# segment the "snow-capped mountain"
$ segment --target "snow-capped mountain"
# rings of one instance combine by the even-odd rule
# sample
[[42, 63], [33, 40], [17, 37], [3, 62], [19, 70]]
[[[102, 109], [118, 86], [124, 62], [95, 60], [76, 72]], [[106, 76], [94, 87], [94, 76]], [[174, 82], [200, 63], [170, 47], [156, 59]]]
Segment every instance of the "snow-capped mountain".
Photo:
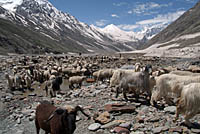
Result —
[[124, 31], [119, 28], [115, 25], [114, 24], [110, 24], [103, 28], [99, 28], [92, 25], [90, 26], [95, 28], [105, 35], [111, 38], [116, 41], [124, 42], [131, 41], [136, 41], [140, 40], [144, 37], [144, 33], [138, 33], [131, 31]]
[[[26, 27], [30, 30], [35, 31], [40, 34], [56, 42], [55, 44], [59, 44], [60, 49], [56, 51], [63, 52], [69, 51], [84, 52], [108, 52], [113, 51], [111, 52], [122, 51], [129, 51], [138, 48], [139, 44], [138, 42], [146, 36], [146, 33], [140, 33], [128, 32], [121, 30], [116, 26], [112, 24], [104, 28], [98, 28], [94, 26], [90, 26], [84, 23], [79, 21], [73, 16], [67, 13], [60, 11], [54, 7], [51, 3], [46, 0], [0, 0], [1, 11], [0, 14], [0, 18], [6, 19], [11, 21], [15, 24], [21, 25]], [[41, 46], [45, 49], [47, 46]], [[42, 42], [41, 40], [37, 42]]]

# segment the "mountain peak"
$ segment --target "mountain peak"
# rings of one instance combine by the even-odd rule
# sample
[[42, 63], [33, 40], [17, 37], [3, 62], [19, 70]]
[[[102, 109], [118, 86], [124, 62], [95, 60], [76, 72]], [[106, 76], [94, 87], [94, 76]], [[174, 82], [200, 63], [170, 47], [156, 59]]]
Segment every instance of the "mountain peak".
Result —
[[114, 32], [118, 31], [121, 32], [122, 30], [115, 25], [113, 24], [109, 24], [111, 25], [108, 25], [102, 29], [105, 31], [110, 32]]

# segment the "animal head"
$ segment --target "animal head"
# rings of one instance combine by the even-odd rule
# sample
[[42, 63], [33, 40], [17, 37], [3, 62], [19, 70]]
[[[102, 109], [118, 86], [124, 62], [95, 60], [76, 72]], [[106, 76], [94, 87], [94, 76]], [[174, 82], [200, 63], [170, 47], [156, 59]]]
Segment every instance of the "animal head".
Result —
[[141, 64], [139, 63], [135, 63], [135, 72], [139, 72], [141, 67]]
[[150, 75], [152, 72], [152, 65], [148, 64], [147, 64], [144, 69], [144, 72], [149, 72]]
[[88, 115], [83, 111], [82, 107], [78, 106], [77, 106], [74, 108], [70, 106], [65, 107], [67, 108], [57, 108], [49, 117], [46, 121], [47, 122], [52, 120], [50, 119], [52, 119], [56, 116], [60, 116], [61, 118], [62, 127], [63, 125], [64, 127], [69, 134], [73, 134], [74, 130], [75, 132], [76, 126], [76, 116], [78, 111], [81, 111], [85, 116], [89, 117], [89, 115]]

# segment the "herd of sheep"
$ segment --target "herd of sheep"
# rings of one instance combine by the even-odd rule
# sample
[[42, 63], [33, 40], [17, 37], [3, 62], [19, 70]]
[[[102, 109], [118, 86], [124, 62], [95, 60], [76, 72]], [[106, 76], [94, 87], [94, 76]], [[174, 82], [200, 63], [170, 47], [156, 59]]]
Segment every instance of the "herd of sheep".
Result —
[[[200, 112], [200, 75], [191, 71], [181, 71], [177, 70], [173, 71], [154, 67], [152, 65], [135, 62], [134, 66], [130, 69], [110, 66], [99, 67], [99, 64], [116, 61], [120, 61], [120, 57], [96, 56], [85, 56], [81, 57], [65, 56], [24, 56], [12, 61], [8, 60], [4, 66], [11, 67], [13, 71], [5, 74], [8, 84], [8, 88], [11, 90], [18, 90], [31, 89], [31, 85], [36, 81], [45, 84], [46, 96], [50, 93], [52, 97], [56, 96], [56, 92], [60, 90], [60, 86], [62, 83], [63, 79], [68, 79], [69, 83], [69, 87], [72, 91], [75, 88], [81, 88], [83, 82], [90, 78], [94, 78], [98, 85], [109, 79], [110, 87], [114, 87], [116, 94], [116, 99], [121, 91], [126, 101], [128, 101], [127, 93], [134, 93], [137, 101], [139, 95], [145, 94], [147, 96], [147, 100], [151, 105], [155, 106], [160, 99], [164, 99], [170, 106], [175, 99], [177, 108], [175, 120], [178, 119], [179, 114], [184, 114], [185, 124], [192, 127], [192, 123], [188, 120], [190, 119]], [[39, 134], [39, 129], [41, 128], [47, 132], [62, 134], [61, 133], [73, 134], [76, 127], [75, 123], [75, 119], [77, 111], [81, 111], [87, 116], [83, 111], [81, 107], [78, 106], [73, 110], [57, 108], [48, 102], [44, 102], [38, 106], [36, 110], [36, 119], [35, 121], [37, 130], [37, 134]]]

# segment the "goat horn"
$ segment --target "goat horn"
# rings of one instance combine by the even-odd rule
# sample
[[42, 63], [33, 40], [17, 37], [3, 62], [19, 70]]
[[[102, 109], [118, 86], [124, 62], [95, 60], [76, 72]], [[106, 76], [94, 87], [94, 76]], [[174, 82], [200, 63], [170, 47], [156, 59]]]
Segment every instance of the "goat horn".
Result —
[[82, 107], [78, 105], [78, 106], [75, 107], [75, 111], [81, 111], [81, 113], [85, 115], [87, 117], [88, 117], [89, 120], [90, 116], [84, 112]]
[[66, 112], [67, 111], [61, 108], [57, 108], [49, 117], [47, 120], [44, 121], [47, 122], [51, 120], [54, 116], [56, 114], [60, 115]]

